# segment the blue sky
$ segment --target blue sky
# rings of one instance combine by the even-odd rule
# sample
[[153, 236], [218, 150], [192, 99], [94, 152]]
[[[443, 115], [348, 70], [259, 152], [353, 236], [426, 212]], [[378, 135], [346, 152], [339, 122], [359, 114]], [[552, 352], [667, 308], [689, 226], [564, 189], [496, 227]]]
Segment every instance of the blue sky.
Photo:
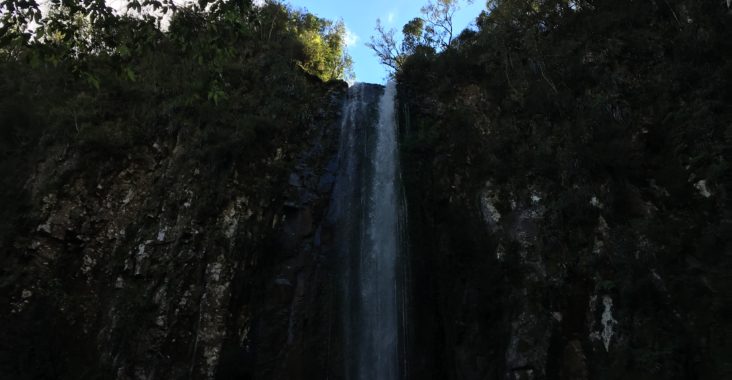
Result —
[[[370, 50], [365, 45], [373, 34], [377, 18], [381, 20], [386, 29], [395, 28], [400, 35], [402, 26], [411, 19], [420, 15], [420, 9], [428, 0], [370, 0], [366, 1], [342, 0], [287, 0], [292, 5], [299, 8], [304, 8], [318, 16], [333, 20], [343, 19], [351, 35], [348, 50], [353, 59], [357, 82], [384, 83], [387, 76], [387, 72]], [[454, 24], [458, 30], [464, 29], [478, 16], [481, 10], [485, 8], [485, 0], [477, 0], [472, 4], [467, 4], [463, 0], [461, 9], [457, 12], [454, 18]]]

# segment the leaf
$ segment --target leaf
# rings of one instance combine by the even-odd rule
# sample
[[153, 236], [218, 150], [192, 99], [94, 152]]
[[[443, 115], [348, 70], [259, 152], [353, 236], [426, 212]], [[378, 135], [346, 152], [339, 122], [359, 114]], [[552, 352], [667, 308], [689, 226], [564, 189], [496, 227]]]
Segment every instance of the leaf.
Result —
[[31, 67], [36, 68], [37, 68], [40, 66], [41, 62], [41, 60], [37, 51], [33, 51], [30, 57], [30, 61]]
[[136, 76], [134, 72], [130, 67], [126, 67], [125, 69], [125, 73], [127, 77], [131, 82], [135, 82], [136, 80]]
[[100, 82], [98, 78], [92, 74], [90, 73], [85, 73], [87, 83], [93, 87], [98, 90], [100, 87]]
[[60, 61], [60, 59], [57, 55], [53, 54], [46, 56], [46, 61], [50, 63], [55, 67], [57, 67]]
[[128, 57], [130, 54], [130, 50], [126, 45], [122, 45], [117, 48], [119, 55], [123, 57]]
[[128, 4], [127, 9], [130, 10], [130, 9], [134, 10], [138, 12], [141, 12], [141, 9], [142, 7], [138, 0], [131, 0]]

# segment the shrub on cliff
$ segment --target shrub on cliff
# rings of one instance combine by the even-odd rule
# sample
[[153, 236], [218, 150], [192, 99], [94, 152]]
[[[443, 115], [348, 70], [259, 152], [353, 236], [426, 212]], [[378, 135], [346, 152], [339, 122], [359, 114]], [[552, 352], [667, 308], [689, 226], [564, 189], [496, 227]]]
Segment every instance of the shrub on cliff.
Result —
[[[225, 120], [250, 117], [279, 118], [292, 121], [273, 123], [282, 129], [298, 124], [307, 101], [308, 78], [302, 70], [325, 81], [346, 78], [350, 69], [350, 59], [345, 52], [345, 29], [342, 23], [334, 23], [276, 2], [268, 2], [262, 6], [254, 6], [248, 1], [203, 1], [195, 6], [176, 8], [172, 2], [146, 2], [130, 1], [128, 15], [117, 15], [101, 1], [62, 2], [45, 15], [38, 14], [34, 2], [7, 0], [0, 3], [3, 13], [0, 31], [0, 68], [7, 85], [0, 96], [9, 98], [21, 96], [31, 97], [41, 111], [36, 116], [52, 128], [45, 132], [74, 141], [90, 142], [89, 148], [99, 145], [130, 146], [146, 140], [156, 131], [192, 124], [210, 129]], [[143, 4], [153, 8], [146, 14]], [[166, 30], [160, 28], [166, 22], [170, 24]], [[113, 129], [130, 129], [124, 133]]]

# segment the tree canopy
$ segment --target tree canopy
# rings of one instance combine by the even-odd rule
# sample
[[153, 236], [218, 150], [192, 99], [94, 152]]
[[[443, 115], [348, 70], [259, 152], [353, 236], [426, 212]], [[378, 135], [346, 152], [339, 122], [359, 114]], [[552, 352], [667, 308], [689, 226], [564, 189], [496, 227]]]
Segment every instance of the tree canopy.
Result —
[[[416, 17], [404, 25], [402, 29], [402, 37], [400, 42], [394, 29], [386, 30], [379, 19], [377, 20], [376, 31], [377, 35], [371, 37], [371, 41], [367, 45], [376, 55], [382, 64], [390, 68], [394, 74], [398, 72], [407, 57], [419, 50], [436, 52], [448, 49], [454, 40], [454, 32], [453, 18], [456, 11], [460, 9], [460, 0], [430, 0], [427, 4], [421, 8], [422, 17]], [[472, 0], [467, 0], [467, 3], [472, 3]]]
[[[130, 13], [119, 15], [102, 0], [51, 0], [50, 11], [44, 14], [36, 0], [0, 0], [0, 47], [5, 58], [19, 58], [20, 51], [33, 55], [53, 47], [57, 54], [49, 58], [56, 61], [60, 52], [70, 59], [82, 60], [88, 55], [125, 55], [129, 53], [129, 42], [140, 43], [147, 41], [142, 32], [136, 32], [138, 39], [121, 43], [124, 38], [119, 36], [120, 28], [134, 24], [146, 24], [145, 30], [160, 34], [160, 38], [172, 39], [192, 47], [194, 35], [183, 29], [194, 25], [179, 26], [175, 29], [162, 30], [162, 20], [169, 17], [174, 23], [176, 18], [187, 17], [192, 13], [198, 14], [204, 22], [212, 25], [225, 23], [236, 28], [226, 39], [218, 39], [218, 47], [225, 50], [237, 49], [238, 40], [255, 37], [272, 43], [273, 39], [296, 38], [302, 47], [301, 52], [294, 57], [302, 68], [326, 81], [333, 79], [347, 79], [351, 74], [352, 61], [345, 49], [345, 27], [342, 21], [334, 22], [317, 17], [304, 11], [293, 9], [277, 1], [269, 1], [260, 7], [253, 5], [251, 0], [200, 0], [195, 4], [184, 7], [177, 6], [173, 0], [128, 0], [127, 8]], [[218, 28], [214, 27], [209, 31], [216, 33]]]
[[312, 92], [318, 88], [317, 82], [348, 79], [351, 72], [351, 60], [345, 50], [345, 28], [342, 22], [325, 20], [277, 1], [268, 1], [258, 7], [248, 0], [201, 0], [189, 6], [176, 6], [172, 0], [129, 0], [127, 12], [118, 13], [101, 0], [53, 0], [46, 12], [33, 0], [0, 0], [0, 110], [10, 110], [0, 125], [0, 131], [6, 138], [0, 147], [0, 160], [34, 148], [41, 137], [53, 141], [70, 141], [107, 154], [122, 153], [157, 134], [188, 128], [204, 130], [208, 145], [203, 151], [219, 149], [238, 154], [254, 142], [264, 142], [271, 133], [291, 132], [308, 124], [313, 117]]

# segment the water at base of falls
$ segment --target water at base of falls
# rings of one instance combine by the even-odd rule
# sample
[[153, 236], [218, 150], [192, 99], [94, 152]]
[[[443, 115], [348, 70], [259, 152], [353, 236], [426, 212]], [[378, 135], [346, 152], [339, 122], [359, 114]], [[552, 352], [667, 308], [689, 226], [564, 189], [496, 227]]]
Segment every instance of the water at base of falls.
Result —
[[403, 255], [403, 199], [399, 177], [399, 167], [395, 110], [396, 87], [391, 83], [385, 88], [376, 85], [358, 84], [350, 88], [342, 119], [339, 155], [339, 172], [335, 187], [331, 218], [335, 228], [334, 236], [337, 248], [340, 292], [339, 311], [341, 319], [343, 360], [347, 379], [360, 380], [403, 380], [406, 369], [404, 358], [405, 287]]

